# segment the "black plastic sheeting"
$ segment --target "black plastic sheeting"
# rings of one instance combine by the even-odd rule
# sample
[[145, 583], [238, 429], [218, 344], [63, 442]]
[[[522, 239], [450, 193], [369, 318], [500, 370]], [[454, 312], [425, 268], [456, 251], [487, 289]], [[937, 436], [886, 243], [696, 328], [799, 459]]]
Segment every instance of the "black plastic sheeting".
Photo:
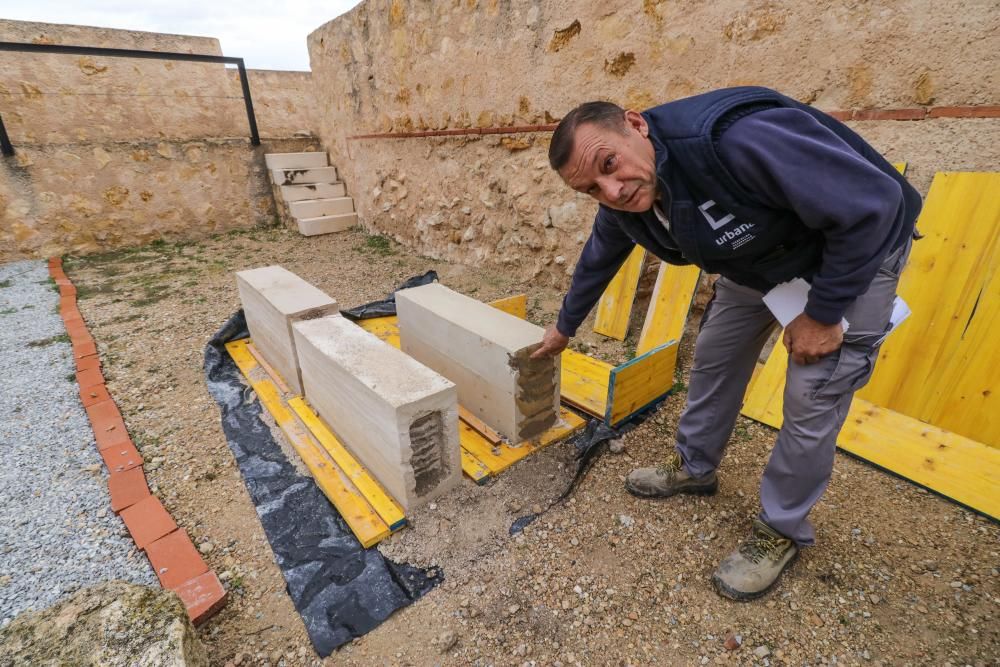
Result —
[[323, 658], [345, 643], [374, 629], [394, 612], [421, 597], [444, 579], [442, 571], [434, 569], [425, 570], [384, 558], [376, 548], [364, 549], [336, 510], [311, 478], [298, 474], [261, 418], [262, 408], [224, 347], [226, 342], [248, 336], [242, 309], [217, 332], [205, 349], [204, 367], [209, 391], [220, 406], [223, 429], [284, 578], [289, 595], [302, 618], [316, 652]]
[[347, 310], [341, 310], [341, 314], [353, 320], [359, 320], [396, 315], [395, 293], [401, 290], [428, 284], [438, 281], [438, 275], [435, 271], [431, 270], [419, 276], [414, 276], [406, 281], [384, 299], [366, 304]]
[[608, 449], [607, 443], [622, 436], [645, 421], [668, 398], [665, 396], [636, 413], [613, 429], [602, 420], [592, 418], [587, 424], [583, 432], [576, 435], [570, 441], [575, 448], [576, 472], [564, 492], [539, 513], [520, 517], [513, 522], [509, 530], [510, 536], [519, 533], [548, 510], [569, 498], [596, 461]]

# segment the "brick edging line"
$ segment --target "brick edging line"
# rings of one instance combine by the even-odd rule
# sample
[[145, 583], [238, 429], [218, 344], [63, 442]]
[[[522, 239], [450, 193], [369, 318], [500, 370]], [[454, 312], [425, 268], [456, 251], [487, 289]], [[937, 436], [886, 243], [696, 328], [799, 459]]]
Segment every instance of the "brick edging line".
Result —
[[[878, 121], [893, 120], [906, 121], [945, 118], [978, 119], [983, 118], [1000, 118], [1000, 105], [921, 107], [898, 109], [860, 109], [828, 111], [828, 114], [842, 121]], [[503, 134], [550, 132], [554, 131], [558, 124], [551, 124], [492, 127], [380, 133], [352, 135], [348, 136], [347, 140], [391, 139]]]
[[60, 291], [60, 313], [71, 341], [80, 398], [90, 420], [98, 450], [109, 472], [108, 484], [112, 510], [120, 516], [138, 548], [145, 552], [162, 586], [179, 594], [194, 625], [200, 625], [225, 605], [227, 594], [215, 572], [210, 570], [184, 529], [179, 528], [157, 497], [150, 493], [142, 467], [143, 461], [130, 436], [117, 406], [106, 387], [95, 342], [88, 330], [76, 303], [76, 288], [63, 271], [61, 256], [48, 259], [49, 272]]

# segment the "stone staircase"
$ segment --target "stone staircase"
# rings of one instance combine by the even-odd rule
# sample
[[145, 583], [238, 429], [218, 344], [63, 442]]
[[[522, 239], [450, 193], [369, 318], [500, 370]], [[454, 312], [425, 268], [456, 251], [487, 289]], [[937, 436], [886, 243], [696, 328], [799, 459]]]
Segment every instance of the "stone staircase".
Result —
[[343, 231], [358, 223], [352, 197], [346, 196], [345, 184], [339, 180], [336, 167], [330, 166], [326, 152], [305, 152], [301, 153], [274, 153], [265, 155], [266, 165], [269, 171], [276, 201], [287, 224], [307, 236]]

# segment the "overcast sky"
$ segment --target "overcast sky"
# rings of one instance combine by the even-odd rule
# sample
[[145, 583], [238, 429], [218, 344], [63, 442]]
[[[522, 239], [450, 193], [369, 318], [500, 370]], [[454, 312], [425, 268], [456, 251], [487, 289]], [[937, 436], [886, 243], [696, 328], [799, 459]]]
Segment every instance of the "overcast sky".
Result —
[[248, 68], [306, 70], [310, 67], [305, 37], [314, 29], [359, 4], [359, 0], [296, 0], [289, 2], [272, 0], [0, 0], [0, 18], [93, 26], [214, 37], [220, 39], [223, 55], [244, 58]]

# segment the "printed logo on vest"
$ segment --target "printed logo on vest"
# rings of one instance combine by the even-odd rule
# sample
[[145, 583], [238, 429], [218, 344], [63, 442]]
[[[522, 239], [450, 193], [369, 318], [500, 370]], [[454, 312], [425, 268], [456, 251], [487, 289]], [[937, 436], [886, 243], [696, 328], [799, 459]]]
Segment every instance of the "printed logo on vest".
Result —
[[[717, 230], [734, 220], [735, 216], [731, 214], [726, 214], [716, 220], [710, 211], [717, 203], [713, 200], [708, 200], [698, 207], [700, 211], [713, 230]], [[720, 206], [719, 212], [724, 213]]]
[[731, 250], [735, 250], [755, 239], [755, 235], [751, 231], [754, 227], [753, 223], [744, 223], [733, 229], [728, 230], [715, 239], [716, 243], [720, 247], [728, 243]]

